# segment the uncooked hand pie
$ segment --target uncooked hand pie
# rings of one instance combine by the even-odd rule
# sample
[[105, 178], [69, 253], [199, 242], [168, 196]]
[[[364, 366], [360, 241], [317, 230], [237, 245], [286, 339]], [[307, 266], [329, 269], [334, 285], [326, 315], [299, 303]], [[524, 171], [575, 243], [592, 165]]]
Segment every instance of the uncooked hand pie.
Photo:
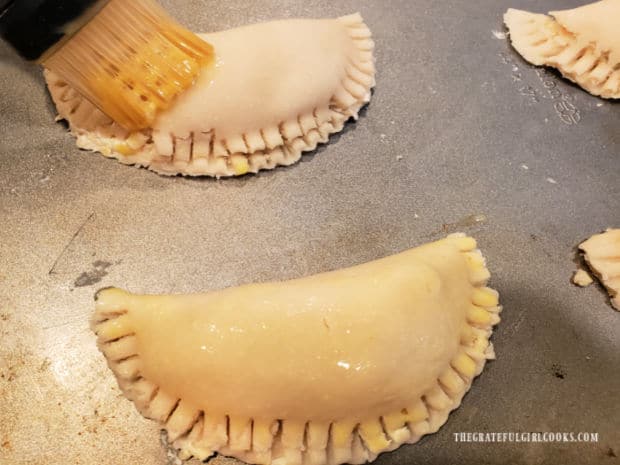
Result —
[[535, 65], [544, 65], [556, 68], [566, 77], [573, 81], [592, 94], [606, 98], [620, 98], [620, 0], [603, 0], [574, 9], [550, 12], [550, 16], [512, 9], [507, 10], [504, 18], [514, 48], [529, 62]]
[[612, 305], [616, 310], [620, 311], [620, 229], [609, 229], [603, 233], [595, 235], [590, 238], [579, 245], [579, 249], [583, 251], [585, 260], [591, 269], [608, 291]]
[[499, 321], [498, 294], [485, 286], [490, 274], [473, 238], [457, 235], [369, 263], [291, 281], [254, 284], [196, 295], [143, 296], [112, 288], [98, 292], [93, 326], [99, 345], [124, 392], [144, 416], [159, 421], [182, 457], [208, 458], [217, 452], [252, 463], [281, 465], [361, 463], [375, 459], [379, 453], [418, 441], [423, 435], [437, 431], [460, 402], [487, 360], [495, 357], [489, 340], [493, 326]]
[[202, 36], [215, 48], [216, 64], [203, 72], [195, 86], [180, 96], [171, 108], [160, 115], [151, 130], [130, 134], [107, 117], [58, 77], [48, 72], [46, 79], [60, 118], [68, 121], [79, 147], [96, 151], [125, 163], [143, 166], [162, 174], [226, 176], [238, 175], [295, 163], [304, 151], [314, 150], [319, 143], [327, 142], [329, 135], [341, 131], [348, 118], [357, 118], [359, 110], [370, 100], [371, 90], [375, 83], [375, 73], [372, 35], [359, 14], [329, 20], [286, 20], [248, 26]]

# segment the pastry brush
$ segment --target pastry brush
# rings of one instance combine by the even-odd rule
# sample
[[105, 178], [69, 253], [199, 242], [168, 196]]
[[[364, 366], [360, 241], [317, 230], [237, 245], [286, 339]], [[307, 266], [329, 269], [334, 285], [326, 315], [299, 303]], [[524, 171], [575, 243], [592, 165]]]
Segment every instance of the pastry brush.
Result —
[[159, 112], [169, 107], [177, 96], [192, 85], [203, 68], [213, 61], [213, 50], [211, 46], [173, 20], [155, 0], [0, 0], [0, 33], [25, 59], [39, 63], [58, 75], [115, 121], [130, 130], [139, 130], [150, 126]]

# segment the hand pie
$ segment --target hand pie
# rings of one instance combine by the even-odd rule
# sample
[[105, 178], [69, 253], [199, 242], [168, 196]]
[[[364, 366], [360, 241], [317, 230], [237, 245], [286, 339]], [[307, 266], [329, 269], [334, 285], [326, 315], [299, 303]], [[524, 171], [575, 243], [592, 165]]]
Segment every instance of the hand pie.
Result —
[[98, 292], [93, 327], [98, 337], [98, 344], [123, 391], [143, 415], [160, 423], [183, 458], [196, 457], [203, 460], [218, 452], [250, 463], [283, 465], [361, 463], [374, 460], [378, 454], [418, 440], [423, 435], [437, 431], [460, 402], [487, 360], [495, 357], [489, 338], [499, 318], [498, 293], [484, 286], [490, 276], [474, 239], [459, 234], [389, 257], [353, 267], [289, 281], [254, 284], [196, 295], [143, 296], [112, 288]]
[[579, 245], [579, 249], [584, 252], [584, 257], [586, 261], [591, 269], [608, 291], [612, 305], [616, 310], [620, 311], [620, 229], [609, 229], [605, 232], [593, 236]]
[[550, 12], [550, 16], [512, 9], [508, 10], [504, 16], [505, 23], [509, 31], [512, 44], [525, 60], [535, 65], [544, 65], [556, 68], [567, 78], [573, 81], [592, 94], [606, 98], [620, 98], [620, 29], [619, 25], [620, 11], [620, 0], [604, 0], [574, 9]]
[[81, 148], [100, 152], [106, 156], [116, 158], [123, 163], [144, 166], [161, 174], [233, 176], [295, 163], [304, 151], [314, 150], [319, 143], [327, 142], [329, 135], [341, 131], [348, 118], [357, 118], [359, 110], [370, 100], [371, 90], [375, 83], [375, 73], [372, 35], [359, 14], [329, 20], [287, 20], [248, 26], [202, 36], [215, 47], [216, 64], [203, 72], [194, 86], [178, 98], [171, 108], [160, 114], [151, 130], [129, 134], [107, 117], [51, 72], [46, 73], [47, 83], [61, 119], [66, 119]]

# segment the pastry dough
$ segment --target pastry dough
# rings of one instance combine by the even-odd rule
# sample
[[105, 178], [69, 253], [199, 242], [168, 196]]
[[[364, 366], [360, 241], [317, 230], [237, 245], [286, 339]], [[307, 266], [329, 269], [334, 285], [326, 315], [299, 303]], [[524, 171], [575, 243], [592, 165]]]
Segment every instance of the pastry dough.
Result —
[[580, 287], [586, 287], [593, 283], [593, 279], [586, 271], [582, 269], [578, 269], [574, 274], [572, 278], [572, 282], [576, 285]]
[[370, 100], [371, 90], [375, 83], [375, 73], [372, 35], [359, 14], [329, 20], [287, 20], [254, 25], [201, 36], [215, 47], [217, 65], [204, 71], [195, 85], [177, 99], [173, 107], [159, 116], [152, 130], [130, 134], [114, 123], [54, 74], [46, 72], [46, 80], [60, 117], [68, 121], [79, 147], [100, 152], [106, 156], [116, 158], [123, 163], [144, 166], [162, 174], [226, 176], [238, 175], [295, 163], [304, 151], [314, 150], [319, 143], [327, 142], [329, 135], [341, 131], [348, 118], [357, 118], [359, 110]]
[[620, 0], [604, 0], [574, 9], [550, 12], [550, 16], [512, 9], [507, 10], [504, 18], [514, 48], [529, 62], [535, 65], [544, 65], [556, 68], [566, 77], [573, 81], [592, 94], [606, 98], [620, 98], [620, 29], [618, 23], [620, 16]]
[[605, 232], [593, 236], [579, 245], [579, 249], [584, 252], [584, 257], [586, 261], [591, 269], [608, 291], [612, 305], [616, 310], [620, 311], [620, 229], [609, 229]]
[[490, 274], [473, 238], [457, 235], [366, 264], [291, 281], [247, 285], [203, 294], [178, 296], [139, 296], [114, 288], [98, 292], [93, 326], [99, 345], [126, 396], [133, 401], [142, 414], [161, 423], [184, 459], [193, 456], [203, 460], [218, 452], [250, 463], [283, 465], [361, 463], [375, 459], [378, 454], [418, 440], [424, 435], [439, 429], [470, 387], [473, 379], [494, 354], [489, 338], [499, 318], [498, 294], [485, 286]]

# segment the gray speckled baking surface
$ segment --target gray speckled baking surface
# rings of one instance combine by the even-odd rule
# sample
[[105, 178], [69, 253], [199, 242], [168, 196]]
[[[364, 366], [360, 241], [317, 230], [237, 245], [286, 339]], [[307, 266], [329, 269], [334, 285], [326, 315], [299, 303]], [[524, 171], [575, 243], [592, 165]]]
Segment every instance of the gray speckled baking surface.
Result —
[[[444, 236], [443, 229], [461, 229], [475, 236], [486, 256], [504, 307], [503, 319], [493, 337], [498, 359], [490, 363], [441, 432], [379, 458], [377, 464], [611, 464], [620, 462], [620, 313], [613, 311], [600, 287], [576, 288], [568, 282], [576, 267], [574, 247], [583, 239], [610, 226], [620, 227], [620, 106], [589, 95], [551, 73], [541, 73], [521, 60], [502, 37], [502, 14], [508, 6], [543, 11], [578, 5], [576, 0], [376, 1], [165, 1], [183, 22], [198, 30], [216, 30], [273, 18], [335, 16], [360, 10], [373, 31], [377, 46], [378, 84], [371, 103], [358, 122], [293, 167], [230, 180], [167, 178], [77, 149], [62, 124], [53, 122], [55, 114], [38, 69], [21, 64], [5, 47], [0, 50], [0, 464], [167, 464], [166, 450], [160, 445], [157, 424], [143, 419], [121, 395], [88, 327], [96, 289], [114, 284], [136, 292], [175, 293], [209, 290], [248, 282], [295, 277], [370, 260]], [[456, 443], [453, 432], [553, 431], [598, 432], [599, 443]], [[486, 215], [484, 223], [450, 226], [471, 215]]]

